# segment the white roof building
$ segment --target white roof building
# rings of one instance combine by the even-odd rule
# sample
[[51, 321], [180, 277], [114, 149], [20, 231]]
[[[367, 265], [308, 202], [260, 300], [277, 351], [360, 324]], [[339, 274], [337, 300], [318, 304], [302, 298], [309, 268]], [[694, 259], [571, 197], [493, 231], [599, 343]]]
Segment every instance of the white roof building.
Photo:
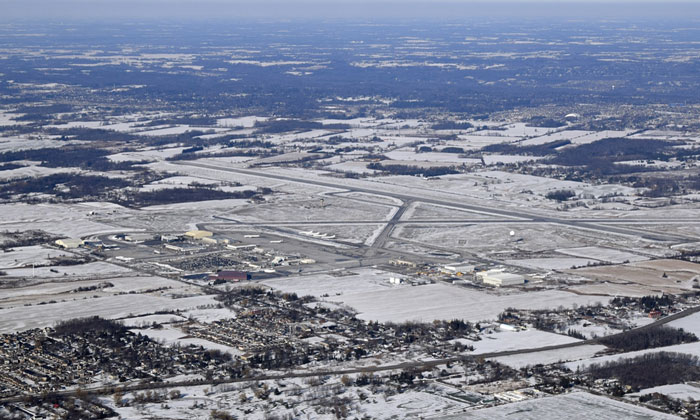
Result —
[[200, 239], [213, 236], [213, 233], [208, 231], [202, 230], [192, 230], [194, 231], [189, 231], [184, 234], [187, 237], [195, 239]]
[[448, 274], [457, 274], [459, 273], [464, 274], [473, 272], [475, 270], [475, 266], [471, 264], [465, 263], [459, 264], [453, 264], [445, 265], [441, 271]]
[[509, 286], [523, 284], [525, 283], [525, 278], [524, 276], [512, 273], [507, 273], [502, 270], [488, 270], [488, 271], [477, 273], [477, 277], [481, 279], [484, 284], [486, 284], [498, 287], [505, 286]]
[[80, 247], [85, 242], [81, 239], [77, 238], [67, 238], [63, 239], [59, 239], [55, 241], [55, 244], [65, 249], [74, 249]]

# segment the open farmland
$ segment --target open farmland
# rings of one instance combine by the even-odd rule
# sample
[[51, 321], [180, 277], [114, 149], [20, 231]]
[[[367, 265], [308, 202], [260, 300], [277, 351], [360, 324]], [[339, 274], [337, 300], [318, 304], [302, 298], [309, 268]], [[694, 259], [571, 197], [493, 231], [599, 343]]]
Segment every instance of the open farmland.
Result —
[[6, 333], [34, 328], [50, 327], [62, 320], [79, 317], [85, 317], [98, 316], [106, 318], [120, 318], [157, 311], [178, 309], [183, 310], [213, 303], [212, 296], [203, 296], [175, 299], [168, 297], [151, 296], [142, 294], [132, 295], [123, 295], [95, 298], [87, 298], [83, 300], [49, 303], [44, 305], [26, 306], [4, 309], [0, 309], [1, 320], [0, 325], [0, 332]]
[[323, 297], [326, 301], [341, 303], [357, 310], [359, 318], [384, 322], [422, 321], [427, 322], [438, 319], [463, 319], [474, 322], [493, 320], [505, 309], [511, 307], [530, 309], [540, 309], [555, 308], [559, 306], [586, 305], [608, 300], [597, 296], [584, 296], [563, 292], [555, 291], [503, 294], [482, 292], [459, 287], [436, 284], [420, 286], [391, 286], [386, 279], [369, 277], [361, 273], [353, 276], [340, 277], [333, 279], [317, 276], [292, 278], [281, 280], [267, 281], [266, 284], [277, 289], [302, 295], [308, 294]]
[[[638, 420], [643, 420], [651, 419], [656, 420], [677, 419], [678, 417], [662, 413], [645, 408], [588, 393], [578, 392], [575, 393], [516, 403], [470, 412], [468, 418], [479, 419], [508, 418], [515, 415], [522, 419], [532, 420], [549, 419], [558, 419], [564, 417], [581, 418], [590, 416], [600, 419], [617, 419], [622, 418]], [[454, 420], [465, 417], [461, 416], [446, 416], [442, 419]]]
[[597, 282], [632, 284], [644, 287], [651, 293], [671, 293], [683, 290], [692, 290], [700, 280], [700, 264], [675, 260], [654, 260], [611, 266], [606, 266], [576, 269], [568, 272], [586, 277]]

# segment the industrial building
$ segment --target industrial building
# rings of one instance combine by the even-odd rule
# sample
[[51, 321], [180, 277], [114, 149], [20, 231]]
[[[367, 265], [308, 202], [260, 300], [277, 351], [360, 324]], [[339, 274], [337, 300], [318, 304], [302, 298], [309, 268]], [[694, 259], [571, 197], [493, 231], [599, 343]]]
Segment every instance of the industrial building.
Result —
[[202, 237], [201, 240], [203, 243], [213, 245], [217, 244], [217, 240], [210, 237]]
[[194, 230], [190, 231], [186, 231], [184, 235], [189, 238], [194, 239], [200, 239], [209, 237], [213, 237], [213, 233], [209, 231], [201, 230]]
[[455, 275], [459, 276], [470, 273], [474, 272], [475, 266], [471, 264], [465, 263], [457, 264], [444, 265], [441, 271], [445, 274]]
[[66, 238], [62, 239], [55, 240], [55, 244], [60, 247], [66, 249], [74, 249], [79, 247], [83, 245], [84, 241], [82, 239], [76, 238]]
[[498, 287], [505, 286], [519, 285], [525, 283], [525, 278], [524, 276], [512, 273], [507, 273], [500, 269], [495, 269], [482, 272], [476, 274], [477, 278], [481, 280], [484, 284], [490, 285]]

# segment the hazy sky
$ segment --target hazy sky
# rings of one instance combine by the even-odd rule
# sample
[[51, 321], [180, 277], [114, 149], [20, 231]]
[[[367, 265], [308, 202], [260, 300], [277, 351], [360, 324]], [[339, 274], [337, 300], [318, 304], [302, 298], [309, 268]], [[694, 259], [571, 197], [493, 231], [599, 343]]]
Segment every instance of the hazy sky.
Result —
[[700, 18], [700, 0], [679, 0], [668, 2], [646, 0], [619, 0], [615, 1], [593, 0], [490, 0], [439, 0], [435, 1], [421, 0], [258, 0], [29, 0], [0, 0], [1, 19], [8, 20], [20, 18], [57, 18], [61, 19], [78, 18], [236, 18], [345, 18], [457, 18], [473, 16], [514, 16], [535, 17], [544, 16], [618, 18], [628, 16]]

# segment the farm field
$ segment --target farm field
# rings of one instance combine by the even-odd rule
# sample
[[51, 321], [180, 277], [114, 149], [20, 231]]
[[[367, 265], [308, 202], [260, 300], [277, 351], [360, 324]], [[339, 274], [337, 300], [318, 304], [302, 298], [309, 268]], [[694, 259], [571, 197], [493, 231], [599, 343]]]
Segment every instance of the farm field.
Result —
[[[509, 404], [469, 412], [467, 418], [476, 419], [508, 418], [515, 416], [524, 420], [544, 420], [566, 418], [594, 418], [608, 420], [614, 420], [622, 418], [636, 420], [668, 420], [681, 418], [675, 416], [662, 413], [646, 408], [583, 392], [575, 392], [573, 393]], [[466, 417], [458, 415], [441, 417], [444, 420], [455, 420]]]

